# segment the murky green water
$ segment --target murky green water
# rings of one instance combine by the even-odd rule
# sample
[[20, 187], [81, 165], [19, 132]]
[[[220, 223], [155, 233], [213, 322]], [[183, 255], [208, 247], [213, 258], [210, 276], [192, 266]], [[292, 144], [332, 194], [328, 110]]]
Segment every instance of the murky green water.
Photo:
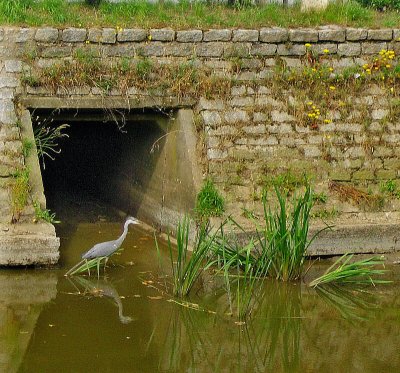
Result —
[[351, 291], [319, 294], [301, 284], [266, 283], [264, 295], [259, 298], [250, 322], [244, 325], [235, 325], [235, 317], [230, 316], [226, 293], [211, 282], [205, 280], [202, 288], [190, 300], [200, 307], [194, 310], [170, 301], [171, 297], [162, 292], [164, 279], [158, 280], [158, 258], [154, 248], [152, 235], [140, 230], [131, 230], [124, 244], [124, 252], [114, 259], [114, 265], [107, 269], [107, 277], [76, 277], [68, 279], [63, 276], [66, 270], [78, 261], [81, 253], [97, 242], [114, 238], [120, 234], [121, 224], [104, 222], [61, 226], [59, 232], [62, 237], [62, 266], [55, 270], [0, 270], [0, 371], [13, 372], [247, 372], [400, 372], [400, 271], [398, 267], [392, 267], [395, 284], [370, 290], [370, 294]]

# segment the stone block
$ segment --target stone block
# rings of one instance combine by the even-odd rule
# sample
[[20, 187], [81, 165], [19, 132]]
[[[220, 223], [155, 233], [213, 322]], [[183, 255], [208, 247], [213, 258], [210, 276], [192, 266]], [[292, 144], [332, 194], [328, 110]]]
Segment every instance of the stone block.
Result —
[[296, 119], [295, 117], [285, 112], [280, 111], [276, 110], [272, 110], [271, 113], [271, 118], [273, 122], [277, 122], [280, 123], [284, 122], [295, 121]]
[[372, 30], [368, 30], [368, 34], [367, 39], [370, 40], [387, 41], [391, 41], [393, 37], [393, 33], [392, 29], [376, 29]]
[[293, 30], [289, 30], [289, 40], [293, 42], [305, 42], [303, 43], [310, 42], [318, 42], [318, 38], [319, 38], [318, 34], [318, 30], [310, 29], [291, 29]]
[[[0, 90], [0, 100], [5, 99], [12, 99], [16, 96], [15, 95], [14, 89], [8, 88], [4, 88]], [[1, 126], [0, 129], [1, 131]]]
[[395, 154], [394, 153], [393, 149], [385, 146], [376, 146], [374, 149], [374, 153], [373, 153], [375, 157], [391, 157]]
[[352, 179], [358, 181], [370, 180], [374, 180], [375, 179], [375, 175], [373, 170], [365, 169], [361, 169], [363, 170], [360, 170], [353, 172]]
[[346, 31], [346, 40], [351, 41], [359, 41], [367, 39], [368, 33], [369, 32], [365, 29], [357, 28], [347, 28]]
[[260, 30], [259, 39], [261, 42], [268, 43], [280, 43], [285, 42], [288, 40], [289, 34], [287, 29], [281, 28], [261, 28]]
[[207, 156], [209, 160], [225, 159], [228, 155], [228, 153], [226, 150], [214, 149], [208, 149], [207, 152]]
[[259, 38], [259, 31], [257, 30], [237, 29], [239, 30], [233, 30], [233, 34], [232, 41], [235, 42], [257, 42]]
[[141, 54], [144, 56], [153, 56], [160, 57], [164, 55], [164, 49], [165, 45], [162, 43], [157, 42], [153, 42], [143, 45], [140, 46], [136, 48], [137, 54]]
[[379, 120], [383, 119], [389, 114], [389, 110], [385, 109], [375, 109], [371, 111], [371, 116], [373, 120]]
[[35, 30], [31, 28], [22, 28], [22, 30], [21, 28], [16, 36], [15, 41], [17, 43], [24, 43], [33, 40], [35, 32]]
[[391, 169], [400, 170], [400, 159], [396, 157], [394, 158], [388, 158], [384, 159], [384, 168], [387, 169]]
[[207, 110], [224, 110], [225, 106], [224, 102], [221, 99], [209, 100], [203, 97], [201, 97], [198, 104], [197, 109], [198, 111]]
[[318, 146], [311, 145], [307, 145], [303, 147], [304, 155], [305, 157], [309, 158], [313, 158], [320, 157], [321, 155], [321, 151]]
[[331, 43], [325, 43], [323, 44], [316, 44], [312, 46], [313, 51], [320, 55], [325, 55], [336, 54], [338, 49], [338, 48], [337, 44]]
[[346, 38], [346, 33], [345, 29], [321, 29], [323, 30], [319, 30], [318, 35], [320, 41], [329, 41], [344, 42]]
[[344, 43], [338, 45], [338, 52], [337, 52], [339, 56], [359, 56], [361, 53], [361, 44], [359, 43]]
[[266, 113], [258, 112], [254, 112], [253, 117], [253, 122], [257, 123], [260, 122], [266, 122], [268, 119], [268, 115]]
[[335, 169], [330, 170], [329, 175], [330, 179], [334, 181], [350, 181], [351, 179], [351, 174], [349, 170], [337, 168], [333, 168]]
[[17, 119], [14, 106], [12, 100], [0, 100], [0, 123], [8, 125], [8, 124], [12, 124], [16, 123]]
[[376, 179], [381, 180], [391, 180], [396, 179], [397, 175], [397, 171], [395, 170], [389, 170], [381, 169], [376, 171]]
[[207, 43], [202, 43], [196, 46], [196, 55], [199, 57], [221, 57], [223, 54], [224, 48], [224, 44], [219, 42], [211, 42]]
[[254, 126], [246, 126], [241, 129], [247, 134], [255, 135], [266, 134], [266, 130], [265, 125], [258, 125]]
[[234, 96], [241, 96], [246, 94], [246, 86], [242, 85], [243, 86], [233, 86], [231, 89], [231, 95]]
[[204, 31], [203, 37], [203, 41], [207, 42], [226, 41], [230, 41], [232, 37], [232, 31], [228, 29], [216, 29], [212, 30]]
[[277, 49], [277, 45], [275, 44], [252, 44], [250, 48], [250, 54], [254, 56], [272, 56], [276, 54]]
[[116, 41], [116, 30], [113, 28], [107, 28], [99, 29], [93, 28], [88, 30], [88, 40], [91, 42], [95, 43], [114, 44]]
[[184, 31], [177, 31], [176, 36], [176, 38], [177, 42], [188, 43], [193, 43], [202, 41], [203, 35], [203, 34], [202, 30], [186, 30]]
[[195, 44], [187, 43], [167, 43], [169, 44], [165, 44], [164, 51], [165, 56], [184, 57], [189, 57], [194, 55], [195, 53]]
[[289, 55], [301, 56], [305, 54], [306, 52], [306, 48], [304, 44], [279, 44], [277, 50], [277, 54], [281, 56], [291, 56]]
[[382, 49], [386, 50], [387, 48], [387, 43], [382, 42], [380, 43], [369, 42], [366, 42], [362, 43], [362, 53], [365, 54], [378, 54]]
[[292, 126], [290, 124], [284, 123], [280, 123], [282, 124], [274, 125], [266, 125], [266, 129], [267, 133], [276, 134], [287, 134], [293, 132]]
[[65, 29], [62, 31], [62, 39], [64, 42], [68, 42], [72, 43], [81, 42], [85, 41], [87, 36], [87, 30], [83, 28], [71, 28], [73, 27]]
[[67, 57], [71, 56], [72, 52], [72, 47], [70, 46], [61, 46], [56, 45], [58, 46], [50, 46], [43, 49], [40, 53], [41, 57], [48, 58], [56, 58]]
[[20, 81], [16, 77], [4, 76], [0, 77], [0, 88], [14, 88], [19, 86], [20, 85]]
[[207, 126], [214, 127], [218, 125], [222, 122], [220, 114], [216, 111], [210, 111], [206, 110], [201, 113], [201, 115], [203, 119], [204, 125]]
[[250, 56], [250, 52], [251, 44], [249, 43], [228, 43], [228, 44], [224, 46], [224, 56], [229, 58], [230, 57], [241, 57], [245, 58]]
[[54, 28], [47, 27], [45, 28], [40, 28], [36, 30], [35, 39], [36, 41], [46, 43], [53, 43], [57, 41], [58, 39], [59, 33], [58, 29]]
[[249, 107], [254, 105], [254, 98], [252, 97], [235, 97], [230, 101], [230, 105], [234, 107]]
[[147, 40], [148, 34], [147, 30], [141, 29], [123, 29], [119, 31], [117, 35], [117, 40], [120, 42], [140, 42], [146, 40]]
[[18, 73], [22, 71], [22, 61], [18, 60], [7, 60], [3, 63], [5, 64], [5, 69], [7, 73]]
[[150, 36], [151, 40], [158, 41], [164, 41], [162, 42], [173, 41], [175, 38], [175, 32], [173, 29], [169, 28], [163, 28], [161, 29], [151, 29], [150, 32]]
[[[105, 47], [105, 54], [110, 57], [132, 57], [136, 55], [137, 54], [139, 54], [139, 49], [136, 44], [130, 44], [132, 43], [128, 44], [120, 44], [110, 45]], [[146, 46], [142, 46], [140, 50], [140, 53], [143, 53], [143, 48]]]
[[244, 122], [249, 122], [249, 116], [247, 112], [243, 110], [239, 110], [237, 109], [233, 110], [227, 111], [224, 114], [224, 121], [230, 124], [234, 124]]

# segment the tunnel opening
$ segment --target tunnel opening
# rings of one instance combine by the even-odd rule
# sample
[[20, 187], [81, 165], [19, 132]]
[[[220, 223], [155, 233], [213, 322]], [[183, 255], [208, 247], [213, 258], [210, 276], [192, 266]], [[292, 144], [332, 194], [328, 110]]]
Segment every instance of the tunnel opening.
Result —
[[177, 220], [180, 214], [193, 208], [194, 194], [193, 181], [185, 147], [179, 136], [179, 131], [176, 127], [176, 111], [161, 112], [152, 110], [116, 110], [112, 112], [90, 109], [36, 109], [31, 111], [32, 126], [38, 143], [38, 129], [42, 127], [55, 128], [63, 124], [69, 125], [63, 132], [67, 135], [56, 140], [58, 146], [55, 153], [51, 153], [53, 159], [39, 154], [39, 159], [47, 208], [56, 213], [57, 218], [64, 222], [74, 223], [103, 220], [119, 222], [124, 215], [133, 215], [155, 227], [170, 226], [172, 222]]

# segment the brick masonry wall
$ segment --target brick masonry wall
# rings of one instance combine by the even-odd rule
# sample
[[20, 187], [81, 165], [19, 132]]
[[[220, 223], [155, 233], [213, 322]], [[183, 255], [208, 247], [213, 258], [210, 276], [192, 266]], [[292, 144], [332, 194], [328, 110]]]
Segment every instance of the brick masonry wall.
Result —
[[[252, 207], [263, 186], [263, 177], [285, 171], [304, 172], [313, 177], [318, 190], [328, 192], [328, 184], [330, 180], [353, 184], [377, 190], [381, 180], [399, 179], [400, 165], [398, 143], [400, 139], [399, 117], [388, 120], [389, 109], [383, 88], [373, 84], [361, 95], [354, 97], [354, 103], [363, 105], [364, 111], [352, 110], [347, 116], [338, 111], [331, 113], [332, 121], [315, 131], [301, 124], [292, 112], [291, 105], [296, 99], [296, 90], [282, 91], [278, 98], [269, 85], [277, 64], [300, 69], [304, 64], [307, 51], [306, 42], [318, 55], [325, 55], [327, 50], [333, 66], [339, 71], [344, 68], [363, 64], [383, 49], [390, 49], [400, 55], [400, 29], [383, 29], [375, 30], [331, 27], [317, 29], [285, 29], [281, 28], [196, 30], [95, 28], [0, 28], [0, 210], [3, 221], [10, 219], [9, 188], [13, 173], [24, 164], [18, 125], [19, 98], [49, 96], [55, 94], [44, 87], [23, 86], [20, 77], [67, 60], [73, 60], [77, 50], [96, 51], [104, 61], [115, 61], [122, 58], [149, 58], [160, 64], [180, 63], [189, 59], [199, 67], [211, 69], [213, 74], [226, 77], [232, 80], [230, 91], [220, 98], [208, 99], [202, 96], [193, 104], [204, 152], [205, 173], [211, 176], [223, 192], [232, 211], [239, 214], [238, 206]], [[82, 87], [57, 91], [56, 95], [62, 97], [101, 97], [98, 87]], [[149, 96], [148, 92], [131, 87], [125, 92], [131, 98], [141, 100]], [[358, 211], [359, 207], [340, 203], [333, 197], [330, 204], [344, 211]], [[383, 207], [388, 210], [397, 210], [399, 206], [395, 201]], [[109, 94], [116, 97], [124, 94], [114, 88]]]

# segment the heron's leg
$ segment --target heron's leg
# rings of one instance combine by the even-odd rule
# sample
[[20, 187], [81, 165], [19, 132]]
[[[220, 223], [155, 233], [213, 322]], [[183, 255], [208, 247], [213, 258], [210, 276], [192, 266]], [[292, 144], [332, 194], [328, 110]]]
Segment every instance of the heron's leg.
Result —
[[90, 269], [88, 265], [88, 261], [89, 260], [85, 259], [85, 262], [87, 269], [89, 277], [90, 277], [91, 273], [90, 274]]
[[104, 268], [104, 274], [106, 269], [106, 268], [108, 260], [109, 260], [109, 257], [105, 257]]
[[97, 259], [97, 270], [98, 278], [99, 280], [99, 275], [100, 267], [101, 257]]

